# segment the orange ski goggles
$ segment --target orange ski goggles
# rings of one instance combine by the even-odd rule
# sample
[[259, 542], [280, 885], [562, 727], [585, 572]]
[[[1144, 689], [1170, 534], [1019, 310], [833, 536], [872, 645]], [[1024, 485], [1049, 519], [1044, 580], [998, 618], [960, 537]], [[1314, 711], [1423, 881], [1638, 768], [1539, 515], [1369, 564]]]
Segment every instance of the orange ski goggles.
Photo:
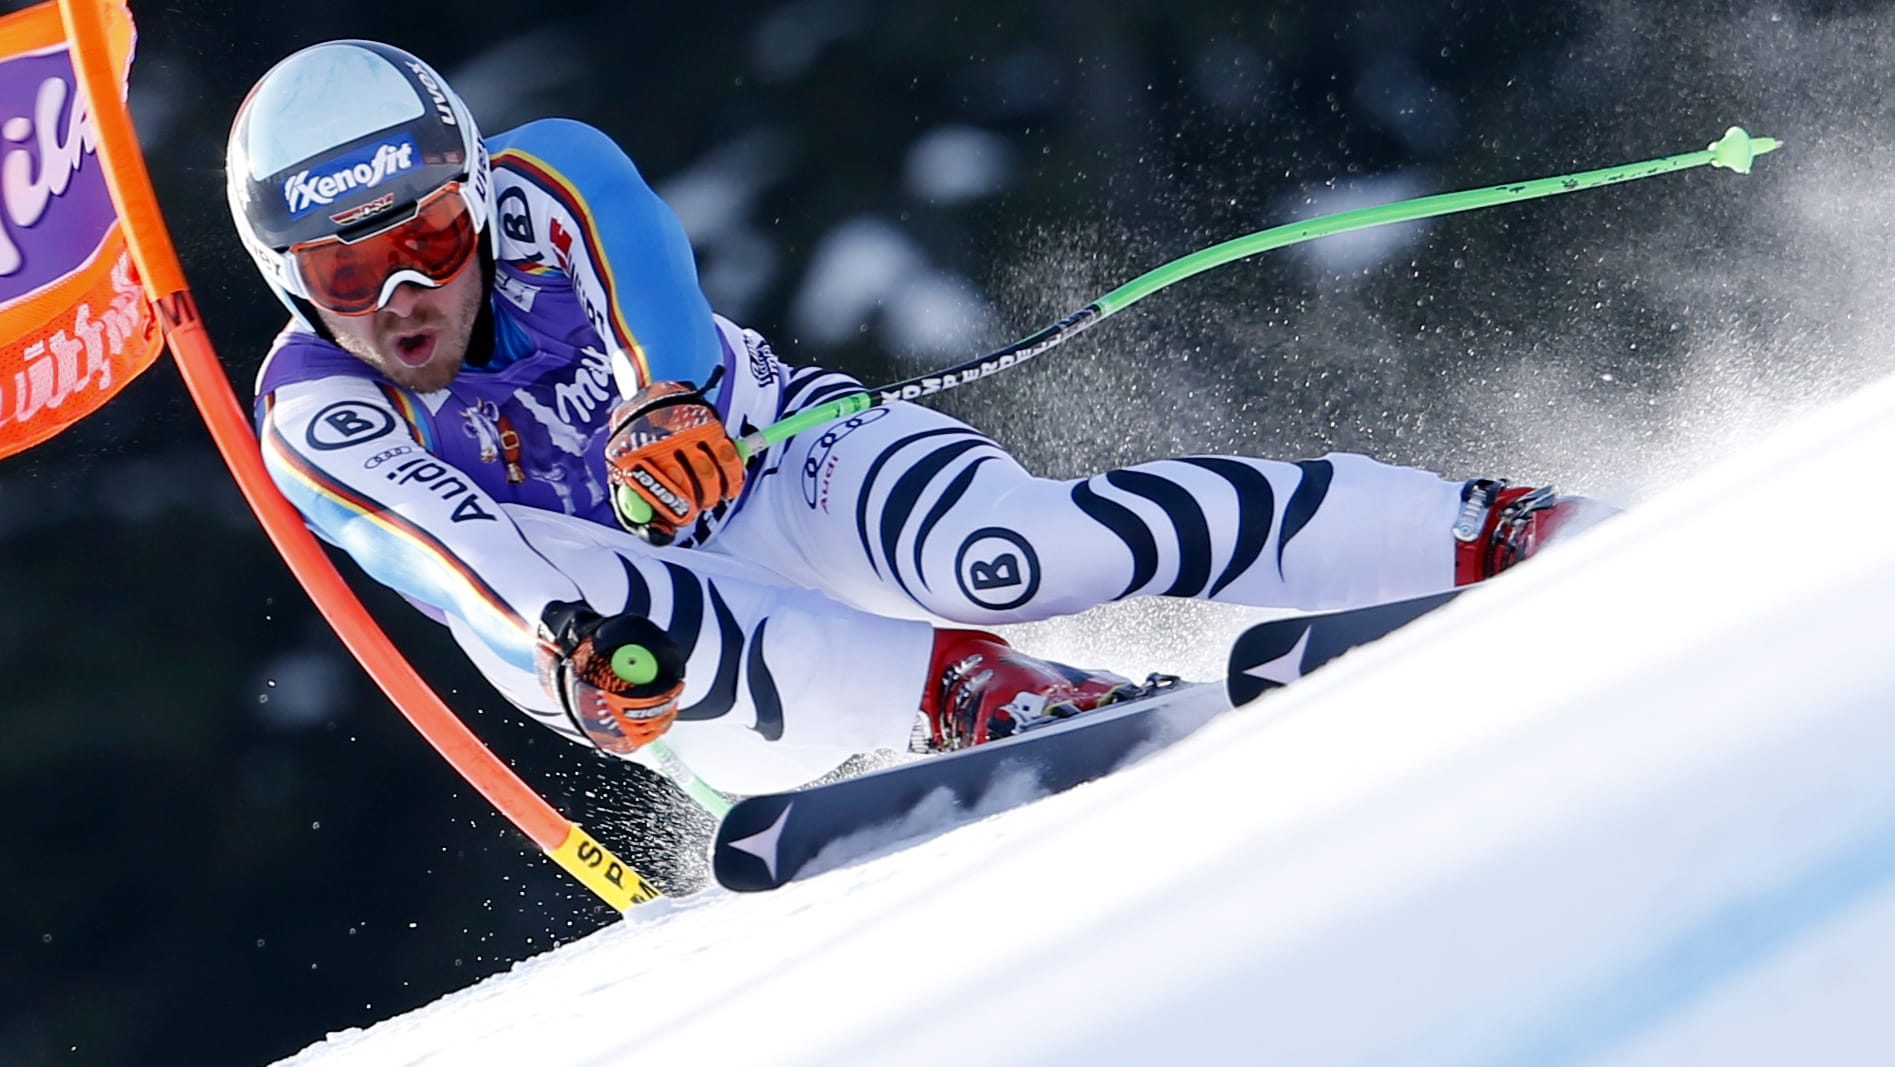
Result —
[[329, 236], [293, 245], [284, 254], [289, 261], [290, 289], [321, 307], [341, 315], [367, 315], [385, 305], [399, 285], [409, 281], [432, 289], [451, 281], [472, 260], [480, 239], [478, 229], [458, 182], [450, 182], [419, 200], [413, 217], [362, 237]]

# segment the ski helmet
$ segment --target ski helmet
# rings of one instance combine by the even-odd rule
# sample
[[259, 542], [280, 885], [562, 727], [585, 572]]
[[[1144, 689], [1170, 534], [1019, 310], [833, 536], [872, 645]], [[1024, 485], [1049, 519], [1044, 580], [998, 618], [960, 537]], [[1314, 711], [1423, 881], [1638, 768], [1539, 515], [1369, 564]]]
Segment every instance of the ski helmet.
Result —
[[237, 111], [227, 146], [227, 195], [234, 222], [249, 254], [280, 299], [305, 326], [324, 334], [311, 304], [345, 314], [365, 314], [383, 306], [401, 282], [439, 287], [477, 258], [483, 232], [495, 254], [490, 163], [472, 114], [445, 81], [427, 65], [402, 49], [370, 41], [350, 40], [317, 44], [284, 58], [258, 81]]

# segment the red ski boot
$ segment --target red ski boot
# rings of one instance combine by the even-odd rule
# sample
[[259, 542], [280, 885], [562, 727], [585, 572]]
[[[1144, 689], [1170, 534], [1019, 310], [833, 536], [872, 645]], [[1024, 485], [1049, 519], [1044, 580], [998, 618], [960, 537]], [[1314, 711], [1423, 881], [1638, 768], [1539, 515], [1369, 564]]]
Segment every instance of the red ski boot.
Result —
[[1463, 507], [1452, 532], [1456, 542], [1456, 586], [1460, 586], [1487, 579], [1536, 553], [1553, 536], [1577, 531], [1615, 513], [1615, 509], [1581, 497], [1561, 497], [1553, 487], [1509, 487], [1505, 480], [1475, 479], [1465, 483], [1462, 492]]
[[995, 635], [978, 631], [939, 629], [936, 633], [927, 688], [920, 703], [929, 727], [924, 751], [948, 751], [1007, 737], [1032, 720], [1044, 717], [1062, 718], [1113, 702], [1138, 691], [1133, 682], [1108, 672], [1082, 670], [1022, 654]]

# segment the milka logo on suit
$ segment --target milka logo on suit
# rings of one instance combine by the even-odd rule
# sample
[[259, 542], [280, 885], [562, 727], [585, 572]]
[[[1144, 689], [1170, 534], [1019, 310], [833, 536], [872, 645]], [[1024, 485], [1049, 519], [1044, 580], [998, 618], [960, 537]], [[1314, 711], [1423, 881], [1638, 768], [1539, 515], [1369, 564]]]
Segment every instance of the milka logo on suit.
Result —
[[556, 384], [554, 388], [554, 410], [561, 421], [570, 426], [587, 426], [594, 422], [611, 404], [617, 395], [608, 357], [605, 353], [585, 347], [578, 367], [571, 381]]
[[607, 355], [587, 347], [570, 370], [570, 377], [542, 378], [530, 386], [514, 390], [511, 401], [519, 413], [513, 418], [522, 435], [521, 468], [530, 479], [551, 488], [558, 495], [562, 509], [569, 514], [582, 514], [606, 498], [600, 470], [585, 462], [585, 458], [601, 433], [616, 392]]
[[412, 139], [405, 135], [350, 153], [317, 168], [308, 168], [293, 175], [283, 182], [283, 194], [291, 216], [301, 216], [316, 207], [331, 204], [337, 197], [359, 189], [372, 189], [392, 177], [413, 169], [416, 165], [416, 147]]

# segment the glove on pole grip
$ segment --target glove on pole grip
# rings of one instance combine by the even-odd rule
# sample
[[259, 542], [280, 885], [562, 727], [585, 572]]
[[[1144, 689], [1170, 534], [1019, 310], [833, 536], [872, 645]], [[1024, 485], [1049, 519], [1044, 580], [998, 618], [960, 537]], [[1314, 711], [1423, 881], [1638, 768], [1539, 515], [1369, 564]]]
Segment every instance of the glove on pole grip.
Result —
[[541, 684], [559, 703], [573, 723], [601, 750], [620, 755], [630, 754], [664, 734], [675, 720], [684, 681], [685, 659], [677, 645], [664, 630], [642, 616], [627, 614], [602, 617], [580, 602], [551, 602], [542, 614], [537, 655]]
[[702, 392], [680, 382], [656, 382], [623, 402], [611, 413], [605, 459], [615, 516], [623, 527], [653, 545], [668, 545], [693, 527], [701, 515], [738, 498], [745, 481], [744, 460]]

